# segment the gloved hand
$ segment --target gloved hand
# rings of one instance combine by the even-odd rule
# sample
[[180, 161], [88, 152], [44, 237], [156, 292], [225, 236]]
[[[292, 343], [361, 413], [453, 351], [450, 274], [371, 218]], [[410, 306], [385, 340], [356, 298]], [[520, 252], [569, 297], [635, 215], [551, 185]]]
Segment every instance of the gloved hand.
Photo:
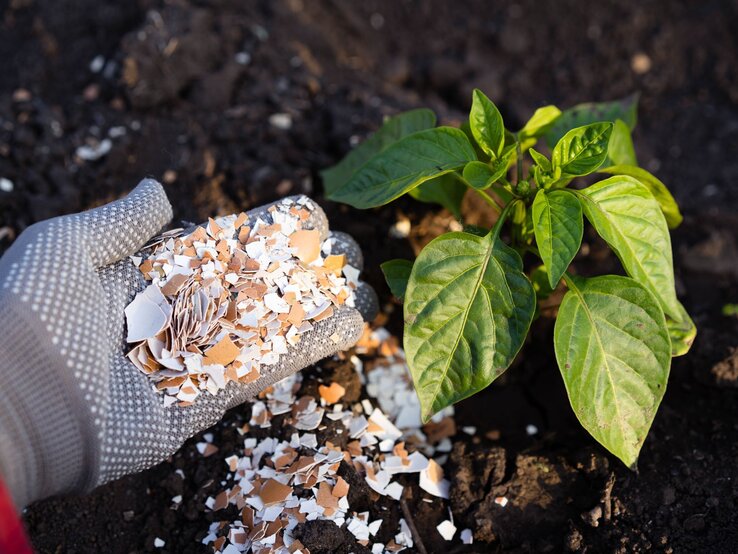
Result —
[[[164, 405], [162, 395], [156, 393], [150, 380], [127, 359], [124, 308], [148, 284], [129, 258], [172, 218], [171, 208], [161, 185], [152, 179], [142, 181], [128, 197], [96, 209], [35, 224], [22, 233], [0, 261], [0, 470], [19, 507], [46, 496], [68, 491], [83, 491], [118, 477], [155, 465], [175, 452], [187, 438], [217, 422], [227, 409], [246, 401], [271, 384], [323, 358], [353, 345], [361, 335], [364, 320], [376, 314], [376, 296], [363, 282], [356, 291], [356, 309], [342, 306], [330, 317], [319, 322], [256, 381], [247, 385], [231, 382], [216, 395], [201, 393], [192, 406]], [[334, 233], [333, 253], [345, 253], [351, 266], [362, 268], [361, 252], [355, 242], [346, 235]], [[310, 200], [311, 214], [304, 227], [319, 229], [322, 241], [328, 238], [328, 223], [322, 210]], [[247, 214], [269, 220], [267, 206]]]

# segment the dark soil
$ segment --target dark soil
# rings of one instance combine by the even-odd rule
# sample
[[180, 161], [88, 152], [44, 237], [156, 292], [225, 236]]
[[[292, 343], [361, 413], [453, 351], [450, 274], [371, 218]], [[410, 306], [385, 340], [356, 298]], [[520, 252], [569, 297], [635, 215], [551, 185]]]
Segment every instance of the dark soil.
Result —
[[[365, 249], [368, 279], [392, 307], [377, 265], [390, 257], [411, 257], [414, 245], [448, 216], [406, 200], [366, 214], [323, 201], [318, 172], [336, 161], [350, 148], [351, 141], [378, 127], [382, 115], [418, 105], [433, 107], [445, 121], [460, 121], [468, 107], [471, 89], [478, 85], [494, 99], [513, 128], [539, 105], [610, 99], [641, 91], [640, 121], [635, 137], [640, 162], [669, 185], [684, 208], [685, 223], [674, 235], [679, 292], [701, 330], [691, 354], [674, 362], [668, 391], [642, 452], [637, 473], [631, 472], [597, 446], [581, 428], [569, 408], [551, 349], [551, 320], [538, 320], [527, 352], [500, 382], [458, 406], [457, 424], [477, 426], [474, 438], [459, 432], [451, 459], [455, 483], [451, 501], [457, 526], [474, 529], [474, 551], [561, 552], [738, 552], [738, 361], [738, 320], [720, 315], [722, 304], [738, 301], [738, 38], [738, 5], [735, 1], [671, 2], [439, 2], [191, 1], [12, 0], [0, 5], [0, 176], [13, 181], [13, 191], [0, 191], [0, 244], [3, 249], [32, 222], [94, 206], [120, 196], [146, 174], [164, 181], [178, 220], [198, 221], [299, 192], [313, 195], [326, 207], [334, 228], [351, 232]], [[147, 471], [100, 488], [88, 496], [53, 499], [29, 507], [24, 520], [39, 552], [152, 552], [154, 537], [165, 539], [167, 552], [197, 552], [210, 518], [200, 507], [224, 475], [221, 453], [234, 449], [239, 439], [227, 425], [213, 428], [220, 454], [204, 460], [189, 442], [174, 458]], [[446, 516], [415, 498], [408, 501], [430, 551], [449, 551], [433, 527]], [[578, 261], [581, 271], [616, 271], [614, 259], [593, 239], [589, 256]], [[96, 162], [76, 158], [76, 147], [108, 136], [113, 128], [112, 150]], [[304, 542], [319, 538], [328, 552], [347, 538], [317, 523], [302, 529]], [[410, 240], [388, 238], [388, 231], [400, 215], [419, 225]], [[281, 130], [268, 122], [272, 114], [289, 113], [292, 128]], [[402, 319], [396, 306], [387, 326], [399, 334]], [[229, 412], [228, 421], [248, 417], [248, 407]], [[178, 510], [170, 510], [170, 499], [180, 493], [185, 500]], [[97, 55], [105, 61], [96, 73], [90, 67]], [[504, 509], [493, 501], [503, 495], [511, 501]], [[536, 434], [525, 433], [529, 423], [539, 428]], [[399, 513], [387, 517], [394, 529]]]

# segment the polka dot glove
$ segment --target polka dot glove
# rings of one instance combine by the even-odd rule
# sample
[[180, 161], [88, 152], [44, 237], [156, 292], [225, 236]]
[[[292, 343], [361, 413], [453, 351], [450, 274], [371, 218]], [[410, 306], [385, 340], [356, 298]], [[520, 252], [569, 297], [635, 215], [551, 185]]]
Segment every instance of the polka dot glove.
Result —
[[[376, 314], [376, 296], [364, 283], [357, 290], [356, 309], [343, 306], [330, 317], [319, 322], [256, 381], [247, 385], [231, 382], [216, 395], [200, 394], [190, 407], [164, 406], [162, 395], [156, 393], [150, 380], [128, 361], [124, 309], [147, 282], [129, 259], [172, 219], [171, 207], [160, 184], [147, 178], [128, 197], [96, 209], [35, 224], [22, 233], [0, 261], [0, 472], [10, 487], [18, 506], [61, 492], [87, 490], [102, 483], [151, 466], [173, 454], [187, 438], [217, 422], [226, 410], [252, 398], [263, 388], [323, 358], [353, 345], [361, 335], [364, 320]], [[312, 213], [305, 226], [320, 230], [322, 240], [332, 239], [334, 253], [345, 252], [349, 264], [361, 270], [362, 258], [356, 243], [345, 234], [329, 234], [325, 213], [311, 201], [307, 201]], [[247, 214], [268, 219], [267, 206]]]

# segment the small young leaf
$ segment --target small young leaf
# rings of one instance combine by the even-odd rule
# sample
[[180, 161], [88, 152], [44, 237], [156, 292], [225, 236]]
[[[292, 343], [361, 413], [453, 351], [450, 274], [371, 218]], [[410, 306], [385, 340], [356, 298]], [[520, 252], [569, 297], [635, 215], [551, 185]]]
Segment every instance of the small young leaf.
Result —
[[408, 281], [413, 267], [413, 262], [405, 259], [395, 259], [384, 262], [380, 266], [392, 294], [400, 300], [404, 299]]
[[648, 188], [660, 206], [670, 229], [675, 229], [680, 225], [683, 219], [678, 206], [675, 200], [664, 183], [647, 171], [639, 167], [627, 165], [617, 165], [599, 169], [598, 172], [613, 175], [626, 175], [634, 178], [638, 180]]
[[490, 187], [494, 183], [492, 169], [488, 164], [478, 161], [472, 161], [465, 166], [462, 173], [463, 177], [470, 185], [472, 187], [478, 190], [484, 190]]
[[681, 320], [676, 320], [666, 316], [666, 322], [671, 341], [673, 357], [681, 356], [687, 354], [691, 348], [697, 333], [697, 329], [693, 321], [682, 304], [680, 302], [679, 306], [681, 311]]
[[509, 161], [515, 151], [510, 150], [498, 158], [493, 160], [488, 164], [482, 162], [474, 161], [470, 162], [464, 167], [463, 174], [464, 179], [474, 188], [478, 190], [484, 190], [492, 186], [498, 180], [506, 175]]
[[630, 130], [626, 123], [622, 119], [617, 119], [614, 124], [608, 147], [608, 160], [605, 165], [624, 165], [637, 166], [637, 160]]
[[490, 161], [490, 157], [477, 143], [471, 130], [468, 120], [462, 122], [459, 128], [465, 134], [472, 145], [477, 156], [478, 160], [486, 162]]
[[461, 206], [467, 187], [451, 173], [447, 173], [423, 183], [419, 186], [409, 191], [409, 195], [422, 202], [438, 204], [442, 206], [452, 213], [457, 219], [461, 219]]
[[440, 127], [414, 133], [405, 137], [387, 148], [365, 164], [342, 186], [329, 195], [329, 199], [346, 203], [360, 209], [375, 207], [388, 203], [428, 180], [460, 168], [475, 158], [474, 150], [463, 132], [457, 129], [448, 127]]
[[472, 106], [469, 117], [469, 122], [472, 133], [476, 141], [479, 145], [491, 158], [496, 159], [501, 153], [504, 145], [505, 135], [505, 131], [502, 117], [496, 106], [478, 89], [473, 90], [473, 99]]
[[647, 187], [635, 179], [627, 176], [614, 176], [575, 193], [582, 199], [583, 211], [598, 233], [614, 251], [628, 274], [654, 294], [666, 314], [679, 321], [681, 313], [675, 291], [671, 243], [669, 232], [661, 209]]
[[532, 217], [536, 241], [538, 249], [547, 271], [551, 288], [555, 288], [581, 246], [583, 231], [583, 220], [582, 209], [579, 201], [575, 195], [566, 190], [545, 191], [540, 189], [537, 193], [532, 206]]
[[557, 360], [572, 408], [583, 427], [601, 444], [630, 468], [634, 467], [666, 388], [671, 362], [671, 347], [663, 312], [651, 293], [630, 278], [611, 275], [566, 282], [571, 286], [561, 303], [554, 330], [554, 341]]
[[436, 116], [431, 110], [422, 108], [402, 113], [387, 119], [379, 130], [373, 134], [357, 147], [349, 152], [338, 164], [321, 172], [325, 193], [329, 195], [347, 182], [357, 169], [373, 157], [403, 137], [418, 131], [429, 129], [434, 127], [436, 123]]
[[573, 129], [564, 135], [554, 148], [552, 154], [552, 167], [560, 168], [563, 174], [571, 176], [581, 176], [586, 175], [596, 170], [603, 163], [607, 156], [609, 138], [612, 131], [613, 124], [608, 122], [600, 122]]
[[550, 160], [544, 155], [532, 148], [528, 149], [530, 154], [537, 166], [541, 167], [544, 171], [549, 172], [552, 170], [552, 166]]
[[532, 286], [523, 272], [522, 261], [516, 252], [501, 242], [493, 231], [483, 237], [461, 232], [447, 233], [431, 241], [420, 253], [413, 266], [405, 297], [405, 331], [404, 342], [408, 362], [421, 404], [423, 419], [427, 421], [432, 414], [483, 389], [509, 367], [523, 343], [533, 317], [535, 306], [535, 296]]
[[547, 133], [562, 113], [556, 106], [549, 105], [537, 109], [532, 116], [518, 133], [518, 137], [521, 144], [521, 150], [524, 151], [534, 145], [540, 137]]
[[545, 135], [547, 143], [551, 149], [570, 129], [597, 122], [606, 121], [614, 122], [618, 119], [623, 120], [631, 130], [635, 127], [637, 120], [638, 93], [636, 93], [623, 99], [610, 102], [580, 104], [564, 111]]

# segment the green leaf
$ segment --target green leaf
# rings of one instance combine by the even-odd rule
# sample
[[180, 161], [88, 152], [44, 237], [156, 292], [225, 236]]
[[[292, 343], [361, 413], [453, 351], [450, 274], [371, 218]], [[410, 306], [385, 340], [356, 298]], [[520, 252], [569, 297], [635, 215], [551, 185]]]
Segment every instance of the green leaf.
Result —
[[521, 150], [524, 151], [534, 145], [540, 137], [547, 133], [562, 113], [555, 105], [549, 105], [537, 109], [532, 116], [518, 133], [518, 137], [521, 144]]
[[563, 111], [561, 115], [554, 123], [545, 136], [550, 149], [571, 129], [592, 123], [606, 121], [614, 122], [618, 119], [623, 120], [631, 130], [635, 127], [637, 120], [637, 109], [639, 95], [636, 93], [620, 100], [596, 103], [584, 103]]
[[380, 266], [390, 290], [394, 296], [401, 300], [404, 298], [408, 282], [413, 266], [413, 262], [405, 259], [395, 259], [383, 262]]
[[404, 344], [410, 369], [421, 404], [423, 419], [427, 421], [432, 414], [483, 389], [508, 368], [525, 340], [534, 313], [535, 296], [532, 286], [523, 272], [522, 261], [516, 252], [501, 242], [494, 230], [483, 237], [461, 232], [447, 233], [431, 241], [421, 252], [414, 264], [407, 290], [404, 308], [405, 318]]
[[329, 195], [347, 182], [359, 167], [400, 139], [417, 131], [433, 128], [436, 123], [436, 116], [430, 109], [416, 109], [396, 115], [386, 120], [382, 127], [357, 147], [352, 150], [336, 165], [321, 172], [326, 195]]
[[546, 299], [556, 290], [550, 286], [550, 280], [545, 265], [539, 265], [530, 272], [529, 278], [533, 286], [538, 302]]
[[467, 233], [472, 234], [479, 237], [485, 237], [490, 231], [490, 229], [476, 225], [471, 224], [463, 225], [463, 232]]
[[679, 303], [681, 313], [681, 317], [678, 321], [667, 316], [666, 321], [672, 347], [672, 356], [676, 357], [684, 355], [688, 353], [696, 337], [697, 331], [696, 326], [683, 305]]
[[461, 218], [461, 206], [467, 187], [457, 178], [452, 173], [448, 173], [425, 182], [419, 186], [409, 191], [410, 196], [422, 202], [438, 204], [450, 211], [457, 219]]
[[547, 188], [554, 180], [553, 169], [550, 160], [545, 156], [534, 149], [530, 147], [529, 152], [535, 163], [533, 167], [533, 178], [540, 188]]
[[491, 159], [489, 155], [481, 149], [473, 135], [468, 119], [467, 121], [462, 122], [459, 128], [465, 134], [472, 145], [477, 156], [477, 159], [485, 162]]
[[537, 192], [532, 207], [532, 217], [536, 241], [538, 249], [547, 271], [551, 288], [555, 288], [581, 246], [583, 234], [583, 218], [581, 205], [577, 197], [570, 192], [565, 190], [545, 191], [541, 189]]
[[666, 388], [671, 362], [671, 347], [663, 312], [653, 295], [634, 280], [620, 276], [603, 276], [566, 282], [570, 287], [560, 306], [554, 330], [554, 338], [556, 357], [572, 408], [583, 427], [601, 444], [630, 468], [634, 467]]
[[440, 127], [414, 133], [401, 139], [367, 162], [352, 176], [350, 180], [331, 194], [329, 199], [346, 203], [360, 209], [375, 207], [388, 203], [428, 180], [463, 167], [467, 163], [475, 159], [474, 149], [462, 131], [448, 127]]
[[511, 150], [487, 164], [476, 160], [469, 163], [464, 167], [463, 174], [464, 179], [474, 188], [478, 190], [484, 190], [492, 186], [498, 180], [506, 175], [508, 167], [509, 160], [515, 152]]
[[680, 225], [683, 219], [677, 203], [664, 183], [647, 171], [639, 167], [627, 165], [617, 165], [599, 169], [598, 172], [607, 174], [618, 175], [626, 175], [635, 178], [647, 187], [660, 206], [670, 229], [675, 229]]
[[501, 154], [505, 138], [505, 131], [502, 117], [496, 106], [478, 89], [473, 90], [473, 97], [472, 106], [469, 117], [469, 122], [472, 133], [476, 141], [483, 150], [494, 159]]
[[654, 294], [665, 313], [675, 319], [680, 319], [681, 313], [675, 291], [671, 242], [666, 222], [659, 206], [647, 187], [635, 179], [627, 176], [615, 176], [599, 182], [581, 191], [575, 191], [582, 201], [583, 211], [598, 233], [614, 251], [628, 274]]
[[465, 166], [462, 173], [464, 180], [468, 182], [471, 187], [480, 190], [484, 190], [490, 187], [495, 182], [492, 178], [494, 174], [490, 166], [484, 162], [476, 161], [472, 161]]
[[552, 165], [548, 158], [534, 149], [530, 147], [529, 152], [537, 166], [541, 167], [543, 170], [548, 172], [552, 170]]
[[560, 168], [563, 174], [571, 176], [584, 176], [594, 171], [606, 160], [608, 149], [608, 144], [613, 125], [612, 123], [606, 122], [602, 123], [595, 123], [573, 129], [564, 135], [554, 148], [552, 154], [552, 165], [554, 169]]
[[626, 123], [622, 119], [617, 119], [614, 124], [608, 147], [608, 162], [604, 165], [624, 165], [637, 166], [637, 160], [630, 130]]

